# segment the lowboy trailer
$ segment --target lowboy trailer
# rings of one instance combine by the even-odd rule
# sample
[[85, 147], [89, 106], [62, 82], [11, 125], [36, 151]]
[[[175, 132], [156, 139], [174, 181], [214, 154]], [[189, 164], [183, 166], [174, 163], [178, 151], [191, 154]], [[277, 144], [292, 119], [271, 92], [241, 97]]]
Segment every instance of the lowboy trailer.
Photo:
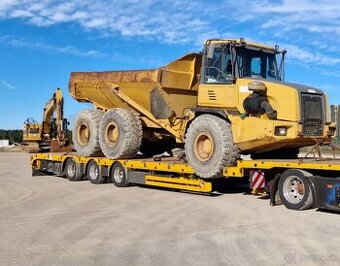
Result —
[[[63, 176], [72, 181], [78, 181], [87, 179], [94, 184], [104, 183], [110, 181], [117, 187], [123, 187], [135, 184], [206, 193], [213, 192], [213, 180], [198, 177], [190, 166], [186, 163], [177, 159], [166, 157], [157, 157], [149, 159], [140, 158], [115, 160], [104, 157], [93, 157], [81, 156], [74, 154], [39, 153], [32, 155], [32, 175], [52, 175]], [[269, 190], [270, 202], [272, 206], [283, 204], [289, 209], [302, 210], [318, 208], [340, 212], [340, 160], [333, 159], [321, 160], [310, 159], [292, 160], [238, 160], [235, 166], [224, 167], [222, 178], [237, 177], [241, 178], [248, 177], [252, 171], [259, 171], [264, 173], [265, 181]]]

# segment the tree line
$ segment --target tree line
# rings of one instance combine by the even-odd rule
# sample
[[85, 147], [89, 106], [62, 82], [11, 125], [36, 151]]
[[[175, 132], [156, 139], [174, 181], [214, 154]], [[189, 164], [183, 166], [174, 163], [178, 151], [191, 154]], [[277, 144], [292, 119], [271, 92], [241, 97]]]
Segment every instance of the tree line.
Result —
[[22, 143], [23, 137], [23, 131], [21, 130], [8, 130], [0, 129], [0, 139], [8, 139], [10, 143], [11, 144], [18, 143]]
[[[20, 145], [23, 141], [23, 131], [18, 129], [19, 130], [8, 130], [0, 129], [0, 139], [8, 139], [10, 144], [15, 144], [19, 143]], [[68, 130], [67, 129], [66, 135], [67, 139], [71, 141], [72, 143], [72, 131]]]

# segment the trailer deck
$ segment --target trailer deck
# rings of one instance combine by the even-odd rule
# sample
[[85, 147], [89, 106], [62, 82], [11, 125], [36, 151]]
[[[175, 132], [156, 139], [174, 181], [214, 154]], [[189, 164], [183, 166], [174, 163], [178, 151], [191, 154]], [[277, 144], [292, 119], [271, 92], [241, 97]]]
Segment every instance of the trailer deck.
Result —
[[[86, 157], [73, 154], [39, 153], [32, 156], [32, 165], [33, 175], [39, 175], [52, 174], [66, 177], [72, 181], [86, 179], [95, 184], [106, 182], [110, 180], [118, 187], [126, 186], [132, 183], [137, 184], [206, 193], [211, 193], [213, 189], [212, 179], [203, 179], [196, 176], [192, 168], [183, 161], [170, 157], [141, 158], [117, 160], [101, 157]], [[270, 189], [271, 205], [277, 205], [283, 203], [286, 207], [300, 210], [315, 207], [331, 209], [336, 211], [340, 210], [340, 160], [333, 159], [321, 160], [310, 159], [282, 160], [268, 159], [264, 160], [238, 160], [235, 166], [224, 168], [220, 178], [239, 177], [248, 177], [251, 171], [263, 171], [266, 175], [266, 183]]]

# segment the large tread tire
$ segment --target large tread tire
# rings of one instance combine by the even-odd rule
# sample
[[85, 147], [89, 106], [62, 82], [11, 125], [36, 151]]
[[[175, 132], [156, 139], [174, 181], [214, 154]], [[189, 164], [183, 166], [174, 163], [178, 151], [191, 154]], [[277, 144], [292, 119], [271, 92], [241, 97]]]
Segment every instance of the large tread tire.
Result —
[[[103, 156], [99, 143], [99, 128], [101, 120], [103, 116], [103, 112], [100, 110], [84, 110], [79, 112], [77, 116], [75, 121], [74, 126], [72, 137], [74, 146], [78, 154], [84, 156]], [[88, 134], [86, 138], [86, 133], [82, 134], [88, 129]], [[83, 136], [84, 138], [80, 137]]]
[[[99, 140], [100, 146], [103, 152], [106, 157], [114, 159], [123, 158], [131, 158], [135, 156], [139, 150], [141, 145], [143, 132], [142, 128], [142, 124], [138, 114], [135, 112], [128, 110], [119, 108], [115, 108], [108, 111], [104, 114], [100, 124], [99, 131]], [[111, 134], [110, 132], [116, 132]]]
[[139, 151], [142, 144], [143, 134], [143, 128], [141, 119], [139, 113], [136, 112], [131, 110], [126, 110], [126, 111], [130, 112], [132, 127], [132, 142], [130, 146], [130, 150], [127, 154], [127, 157], [135, 157], [138, 152]]
[[[239, 157], [239, 151], [236, 145], [234, 144], [230, 125], [227, 121], [214, 115], [204, 114], [196, 118], [190, 125], [186, 134], [185, 147], [185, 152], [188, 163], [191, 165], [195, 172], [200, 177], [210, 179], [220, 177], [223, 169], [226, 166], [230, 166], [235, 165], [237, 160]], [[201, 138], [202, 134], [210, 137], [211, 149], [210, 155], [202, 159], [197, 151], [199, 148], [199, 139]]]

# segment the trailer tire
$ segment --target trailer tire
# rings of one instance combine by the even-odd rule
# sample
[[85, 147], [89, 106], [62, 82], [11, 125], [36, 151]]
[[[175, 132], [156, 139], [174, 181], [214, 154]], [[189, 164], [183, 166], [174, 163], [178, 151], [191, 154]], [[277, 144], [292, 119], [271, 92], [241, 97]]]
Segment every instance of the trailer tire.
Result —
[[115, 108], [106, 112], [103, 116], [100, 124], [99, 131], [99, 140], [100, 146], [105, 156], [112, 159], [125, 158], [131, 158], [135, 156], [140, 148], [142, 140], [142, 124], [140, 120], [139, 115], [128, 110], [119, 108]]
[[84, 156], [101, 156], [102, 154], [101, 149], [99, 143], [99, 127], [103, 114], [103, 112], [99, 110], [83, 110], [77, 114], [75, 121], [73, 133], [72, 137], [74, 146], [78, 154]]
[[92, 160], [88, 163], [87, 168], [86, 175], [88, 180], [93, 184], [100, 184], [105, 183], [106, 180], [107, 179], [101, 176], [100, 166], [95, 162], [97, 161]]
[[236, 145], [234, 144], [230, 125], [227, 121], [219, 117], [208, 114], [203, 114], [196, 118], [190, 125], [186, 134], [185, 145], [185, 152], [188, 163], [192, 166], [195, 172], [199, 177], [206, 178], [216, 178], [221, 176], [222, 171], [225, 166], [235, 165], [236, 161], [239, 156], [239, 151]]
[[74, 159], [70, 158], [68, 158], [65, 164], [64, 171], [66, 178], [70, 181], [80, 181], [83, 179], [83, 175], [81, 171], [81, 167], [79, 163], [75, 162]]
[[283, 173], [279, 181], [278, 187], [279, 193], [281, 199], [283, 204], [289, 209], [298, 210], [306, 210], [311, 208], [313, 204], [313, 193], [309, 177], [313, 175], [303, 170], [289, 169]]
[[128, 179], [126, 170], [120, 162], [115, 162], [111, 167], [110, 173], [110, 177], [112, 181], [113, 184], [117, 187], [126, 187], [130, 185], [130, 183]]

